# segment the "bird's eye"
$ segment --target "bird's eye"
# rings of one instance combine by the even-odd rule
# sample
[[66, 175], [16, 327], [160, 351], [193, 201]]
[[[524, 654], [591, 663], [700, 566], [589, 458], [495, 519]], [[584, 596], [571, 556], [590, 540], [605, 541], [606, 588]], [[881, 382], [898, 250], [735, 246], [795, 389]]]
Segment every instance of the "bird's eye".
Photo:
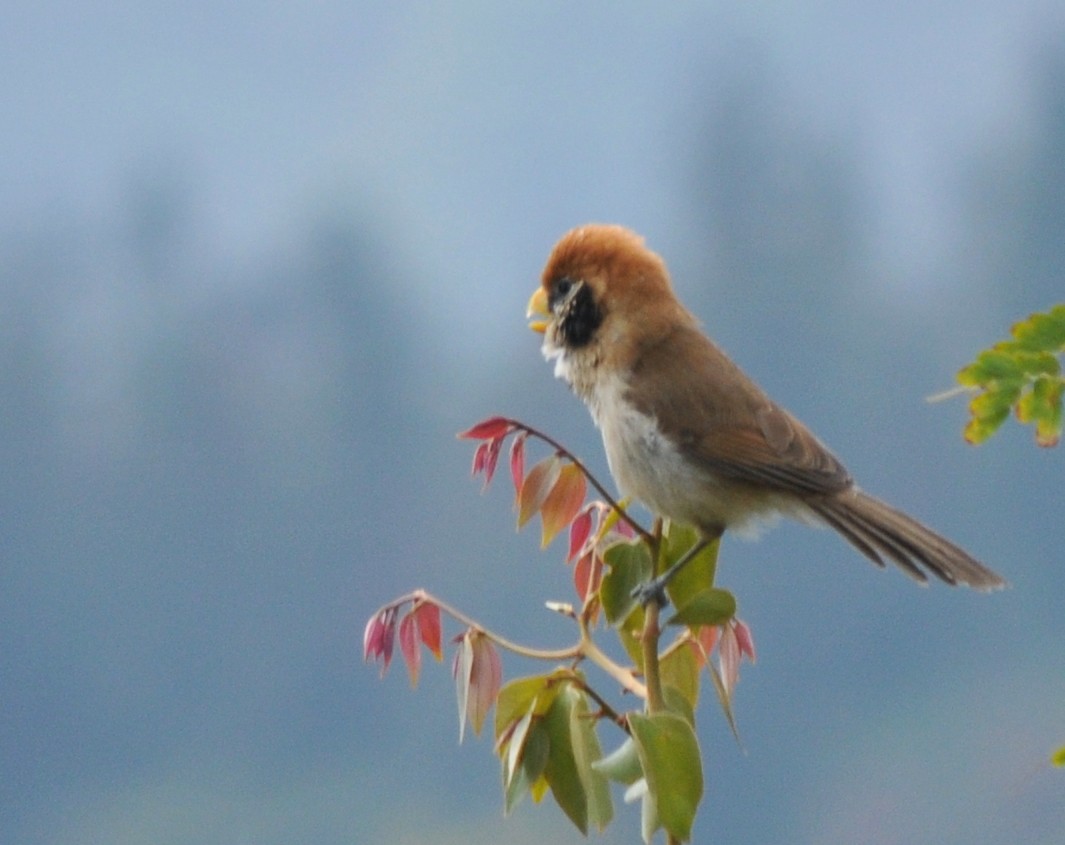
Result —
[[573, 281], [567, 277], [563, 277], [556, 282], [555, 287], [555, 295], [560, 298], [564, 297], [569, 293], [573, 286]]

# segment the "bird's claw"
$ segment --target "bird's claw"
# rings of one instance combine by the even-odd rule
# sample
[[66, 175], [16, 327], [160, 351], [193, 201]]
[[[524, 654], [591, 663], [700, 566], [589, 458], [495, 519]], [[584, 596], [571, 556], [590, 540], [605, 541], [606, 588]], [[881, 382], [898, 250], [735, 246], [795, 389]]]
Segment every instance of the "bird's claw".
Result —
[[647, 607], [651, 602], [655, 602], [660, 608], [668, 604], [668, 598], [666, 594], [666, 588], [669, 579], [660, 576], [640, 583], [632, 589], [631, 596], [639, 602], [642, 607]]

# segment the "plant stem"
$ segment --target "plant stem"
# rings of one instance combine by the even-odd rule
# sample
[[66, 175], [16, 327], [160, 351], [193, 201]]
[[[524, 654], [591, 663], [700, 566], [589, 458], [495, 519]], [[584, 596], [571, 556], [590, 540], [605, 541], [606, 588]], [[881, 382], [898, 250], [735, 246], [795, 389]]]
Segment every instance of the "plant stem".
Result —
[[377, 610], [375, 616], [390, 608], [397, 608], [402, 605], [419, 601], [432, 604], [462, 625], [479, 631], [496, 646], [523, 657], [537, 660], [558, 662], [587, 660], [597, 666], [629, 692], [643, 699], [648, 698], [647, 688], [638, 680], [633, 671], [620, 665], [601, 650], [594, 641], [584, 620], [576, 617], [580, 631], [580, 640], [574, 645], [560, 649], [540, 649], [522, 645], [512, 641], [486, 628], [471, 617], [451, 606], [423, 589], [418, 589], [395, 599]]
[[582, 625], [582, 637], [581, 642], [578, 646], [584, 657], [597, 666], [617, 682], [626, 690], [645, 700], [648, 698], [648, 688], [639, 681], [631, 670], [619, 665], [603, 652], [599, 648], [591, 638], [586, 628]]
[[[652, 600], [644, 608], [645, 619], [643, 629], [640, 637], [642, 649], [644, 675], [647, 689], [647, 707], [649, 713], [661, 711], [665, 706], [660, 677], [660, 657], [658, 651], [661, 630], [659, 621], [661, 609], [657, 601]], [[657, 576], [661, 566], [659, 559], [661, 551], [662, 521], [659, 517], [655, 519], [650, 541], [652, 559], [655, 563], [653, 568], [652, 577]]]
[[653, 713], [663, 710], [665, 706], [661, 683], [658, 649], [660, 634], [659, 620], [660, 608], [656, 601], [652, 601], [645, 607], [645, 620], [641, 638], [645, 679], [647, 692], [646, 696], [648, 712]]

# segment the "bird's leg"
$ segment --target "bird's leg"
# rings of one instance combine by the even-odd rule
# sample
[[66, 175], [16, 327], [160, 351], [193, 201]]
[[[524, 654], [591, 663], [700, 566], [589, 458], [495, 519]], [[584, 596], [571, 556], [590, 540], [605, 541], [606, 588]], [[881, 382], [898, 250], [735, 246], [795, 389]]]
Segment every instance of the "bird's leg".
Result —
[[638, 600], [642, 606], [646, 606], [652, 601], [656, 602], [659, 607], [664, 607], [668, 602], [665, 589], [675, 576], [696, 556], [717, 537], [702, 537], [677, 561], [664, 572], [658, 576], [636, 586], [632, 592], [632, 596]]

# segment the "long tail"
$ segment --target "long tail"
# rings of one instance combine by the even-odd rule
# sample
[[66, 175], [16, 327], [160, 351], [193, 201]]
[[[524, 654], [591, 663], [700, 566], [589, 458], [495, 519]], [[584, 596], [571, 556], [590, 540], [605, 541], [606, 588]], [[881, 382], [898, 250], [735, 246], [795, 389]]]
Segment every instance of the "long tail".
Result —
[[861, 552], [879, 566], [885, 566], [885, 556], [919, 582], [927, 582], [926, 570], [950, 585], [964, 584], [979, 590], [988, 591], [1006, 586], [1005, 580], [953, 543], [902, 512], [856, 489], [852, 488], [834, 496], [818, 499], [808, 499], [807, 503], [818, 517], [838, 532]]

